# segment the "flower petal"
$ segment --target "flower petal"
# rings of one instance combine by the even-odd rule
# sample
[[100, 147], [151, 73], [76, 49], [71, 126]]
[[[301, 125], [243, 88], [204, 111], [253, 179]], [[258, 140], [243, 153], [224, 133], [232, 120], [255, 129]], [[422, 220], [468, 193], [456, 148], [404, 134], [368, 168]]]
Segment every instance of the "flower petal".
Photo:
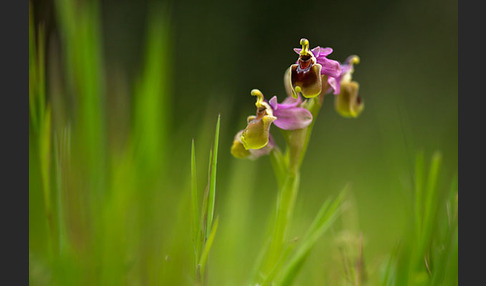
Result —
[[270, 133], [268, 143], [263, 148], [259, 149], [249, 149], [248, 151], [250, 152], [250, 156], [248, 156], [248, 159], [253, 160], [254, 160], [262, 156], [269, 154], [275, 146], [275, 143], [271, 134]]
[[272, 97], [269, 101], [269, 104], [273, 110], [273, 111], [277, 110], [278, 106], [277, 97], [276, 96]]
[[241, 135], [243, 132], [243, 130], [242, 130], [238, 132], [235, 137], [233, 143], [231, 147], [231, 154], [236, 158], [242, 159], [244, 158], [248, 158], [251, 154], [251, 152], [245, 148], [242, 142], [241, 141]]
[[296, 98], [291, 97], [289, 96], [282, 102], [283, 103], [278, 105], [282, 106], [280, 105], [285, 105], [294, 107], [300, 104], [302, 101], [301, 97], [299, 96]]
[[[326, 56], [332, 53], [333, 51], [333, 49], [329, 47], [325, 47], [327, 48], [320, 48], [320, 52], [319, 55], [322, 56]], [[318, 57], [317, 54], [316, 57]]]
[[326, 57], [320, 56], [321, 57], [317, 58], [317, 63], [321, 64], [322, 68], [321, 70], [321, 74], [324, 74], [330, 77], [334, 77], [336, 78], [340, 76], [341, 74], [341, 66], [339, 62], [334, 60], [327, 59]]
[[314, 56], [314, 57], [318, 57], [320, 54], [320, 50], [322, 49], [318, 46], [313, 49], [311, 51]]
[[340, 82], [338, 82], [336, 78], [330, 77], [329, 77], [327, 81], [333, 91], [333, 95], [334, 94], [336, 95], [340, 93]]
[[276, 95], [270, 99], [269, 103], [274, 113], [277, 109], [284, 108], [297, 107], [302, 101], [300, 96], [297, 97], [299, 98], [294, 98], [290, 96], [289, 96], [280, 104], [278, 103]]
[[241, 136], [244, 130], [240, 130], [236, 135], [234, 139], [233, 144], [231, 148], [231, 154], [236, 158], [243, 159], [247, 159], [254, 160], [264, 155], [269, 154], [274, 147], [275, 143], [271, 134], [269, 135], [268, 144], [264, 147], [260, 149], [246, 149], [243, 144], [241, 140]]
[[[333, 49], [329, 47], [323, 48], [322, 49], [319, 45], [311, 50], [312, 53], [316, 58], [320, 56], [326, 56], [332, 53], [333, 51]], [[296, 48], [292, 49], [299, 55], [302, 49], [300, 48]]]
[[274, 111], [274, 115], [278, 118], [272, 122], [278, 127], [285, 130], [290, 130], [301, 129], [307, 127], [312, 121], [312, 115], [309, 110], [305, 109], [305, 108], [282, 104], [278, 106], [278, 109]]

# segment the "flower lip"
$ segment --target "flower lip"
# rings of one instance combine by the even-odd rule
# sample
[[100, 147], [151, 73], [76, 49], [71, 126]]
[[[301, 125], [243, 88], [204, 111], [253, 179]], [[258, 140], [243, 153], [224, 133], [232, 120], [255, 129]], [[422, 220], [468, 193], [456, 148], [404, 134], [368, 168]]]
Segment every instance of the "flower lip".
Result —
[[302, 59], [302, 57], [301, 55], [298, 61], [298, 72], [304, 72], [304, 73], [309, 71], [313, 64], [315, 64], [315, 60], [311, 57], [309, 57], [306, 59]]
[[248, 123], [246, 128], [243, 131], [240, 137], [242, 145], [246, 150], [253, 149], [260, 149], [264, 147], [268, 144], [269, 136], [269, 132], [270, 126], [277, 118], [273, 115], [273, 111], [271, 107], [265, 100], [263, 95], [260, 90], [254, 88], [251, 92], [251, 96], [256, 96], [257, 98], [255, 105], [257, 108], [256, 116], [251, 116], [247, 118]]

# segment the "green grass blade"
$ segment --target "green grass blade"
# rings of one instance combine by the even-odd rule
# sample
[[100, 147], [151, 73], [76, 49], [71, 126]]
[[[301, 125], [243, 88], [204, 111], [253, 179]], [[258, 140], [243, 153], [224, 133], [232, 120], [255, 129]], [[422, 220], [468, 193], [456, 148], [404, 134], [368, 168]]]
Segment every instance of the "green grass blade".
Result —
[[193, 241], [195, 250], [196, 260], [195, 258], [196, 264], [199, 259], [200, 247], [198, 236], [198, 233], [200, 233], [199, 225], [199, 206], [197, 188], [196, 162], [195, 155], [195, 146], [193, 138], [191, 149], [191, 203], [192, 225], [192, 231]]
[[214, 220], [214, 225], [212, 226], [210, 234], [204, 246], [204, 248], [202, 252], [201, 257], [199, 261], [200, 269], [201, 274], [204, 274], [210, 250], [213, 243], [218, 226], [219, 219], [217, 217], [215, 221]]
[[38, 46], [37, 44], [38, 54], [37, 58], [38, 62], [38, 70], [37, 77], [38, 83], [37, 81], [38, 86], [37, 90], [38, 94], [37, 96], [38, 100], [38, 113], [39, 118], [44, 118], [46, 96], [45, 75], [45, 30], [43, 25], [40, 25], [38, 29]]
[[457, 176], [455, 176], [452, 182], [450, 191], [447, 199], [445, 211], [442, 209], [441, 214], [445, 214], [447, 217], [447, 223], [442, 225], [443, 230], [437, 242], [440, 246], [439, 249], [434, 256], [434, 271], [432, 271], [432, 278], [431, 285], [440, 285], [446, 282], [452, 285], [457, 285], [458, 273], [457, 265], [458, 261], [458, 228], [457, 213], [458, 207], [457, 194], [458, 196], [457, 187]]
[[216, 189], [216, 173], [218, 149], [219, 140], [220, 122], [220, 115], [218, 115], [218, 119], [217, 121], [215, 135], [214, 144], [214, 148], [212, 153], [213, 155], [211, 162], [210, 175], [209, 193], [208, 202], [208, 221], [207, 234], [209, 237], [209, 232], [211, 228], [214, 214], [215, 201]]
[[36, 53], [36, 44], [34, 23], [33, 14], [31, 2], [29, 0], [29, 104], [30, 118], [35, 129], [37, 130], [38, 119], [37, 118], [37, 108], [35, 100], [35, 96], [37, 85], [37, 69], [38, 69]]
[[57, 240], [56, 229], [54, 219], [54, 211], [52, 207], [52, 203], [53, 199], [52, 197], [51, 182], [51, 146], [52, 142], [51, 135], [51, 112], [49, 107], [45, 114], [40, 130], [39, 153], [40, 159], [39, 157], [44, 203], [44, 207], [46, 216], [53, 245], [53, 250], [57, 248]]
[[54, 0], [57, 21], [60, 27], [59, 34], [62, 45], [65, 66], [66, 90], [71, 93], [76, 103], [73, 111], [76, 117], [73, 128], [73, 152], [79, 161], [80, 170], [83, 174], [82, 180], [89, 182], [90, 187], [83, 191], [99, 198], [90, 201], [94, 204], [101, 202], [100, 197], [106, 189], [106, 161], [107, 147], [106, 143], [105, 108], [105, 82], [104, 63], [102, 55], [102, 32], [100, 18], [99, 3], [91, 1], [77, 2], [72, 1]]
[[[434, 152], [426, 179], [424, 176], [425, 171], [422, 154], [418, 153], [416, 164], [416, 177], [415, 192], [416, 196], [415, 201], [415, 228], [416, 234], [413, 240], [408, 240], [410, 251], [404, 250], [409, 253], [404, 254], [403, 259], [408, 259], [408, 267], [400, 268], [408, 272], [402, 272], [398, 280], [407, 283], [424, 283], [428, 280], [427, 269], [424, 258], [430, 254], [428, 247], [431, 245], [433, 238], [433, 233], [436, 226], [436, 218], [440, 203], [437, 186], [438, 178], [441, 162], [441, 152]], [[430, 263], [430, 256], [427, 263]]]
[[265, 279], [265, 281], [261, 284], [264, 285], [269, 285], [275, 278], [277, 274], [278, 274], [282, 267], [290, 256], [295, 248], [297, 241], [296, 239], [290, 242], [290, 243], [282, 253], [281, 257], [279, 259], [272, 270]]
[[199, 237], [200, 249], [202, 249], [204, 244], [207, 239], [208, 235], [209, 235], [207, 229], [209, 228], [208, 225], [208, 209], [209, 199], [210, 181], [211, 173], [212, 157], [212, 152], [210, 149], [209, 155], [208, 178], [208, 182], [203, 193], [202, 204], [200, 212], [200, 228]]
[[159, 172], [159, 168], [161, 163], [166, 161], [169, 139], [169, 123], [171, 118], [170, 97], [170, 83], [169, 74], [170, 56], [169, 45], [170, 35], [168, 13], [160, 7], [154, 6], [149, 13], [147, 25], [147, 41], [145, 46], [144, 61], [144, 69], [136, 86], [134, 129], [135, 132], [134, 137], [138, 156], [142, 166], [150, 172]]
[[438, 175], [440, 167], [441, 161], [441, 154], [437, 151], [433, 156], [427, 180], [427, 183], [425, 191], [425, 198], [424, 221], [427, 232], [430, 232], [434, 224], [433, 221], [433, 216], [437, 208], [438, 202], [437, 191], [437, 187]]
[[302, 244], [297, 251], [297, 252], [282, 271], [280, 277], [278, 285], [292, 285], [300, 270], [317, 241], [328, 228], [332, 225], [339, 215], [347, 187], [334, 201], [332, 205], [328, 199], [322, 206], [313, 222], [302, 240]]
[[419, 152], [416, 157], [415, 168], [414, 186], [415, 190], [415, 209], [414, 207], [415, 213], [415, 229], [417, 237], [416, 238], [417, 240], [420, 239], [422, 228], [423, 205], [423, 196], [424, 172], [425, 174], [424, 165], [424, 156], [423, 152]]

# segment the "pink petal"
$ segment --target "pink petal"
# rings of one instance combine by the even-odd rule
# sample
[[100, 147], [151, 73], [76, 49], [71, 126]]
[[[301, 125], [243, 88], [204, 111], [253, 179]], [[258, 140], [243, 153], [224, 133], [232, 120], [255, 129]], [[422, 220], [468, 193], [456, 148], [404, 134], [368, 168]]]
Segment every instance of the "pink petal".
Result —
[[280, 108], [275, 111], [274, 114], [277, 118], [273, 123], [278, 127], [285, 130], [290, 130], [301, 129], [307, 127], [312, 121], [312, 114], [307, 109], [300, 107], [287, 107], [285, 108]]
[[318, 63], [322, 65], [321, 74], [324, 74], [330, 77], [339, 77], [341, 74], [341, 66], [339, 62], [337, 61], [328, 59], [324, 57], [319, 57], [317, 61]]
[[325, 56], [326, 56], [332, 53], [333, 51], [333, 49], [329, 47], [325, 47], [327, 48], [320, 48], [320, 55]]

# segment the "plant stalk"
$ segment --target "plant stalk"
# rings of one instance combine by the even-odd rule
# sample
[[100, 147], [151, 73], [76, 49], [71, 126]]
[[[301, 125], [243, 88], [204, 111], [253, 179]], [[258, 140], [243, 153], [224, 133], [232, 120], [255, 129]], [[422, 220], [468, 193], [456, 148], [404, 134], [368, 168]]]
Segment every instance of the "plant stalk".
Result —
[[[310, 99], [307, 103], [306, 108], [313, 114], [313, 121], [308, 127], [291, 131], [286, 138], [288, 146], [287, 152], [288, 160], [285, 177], [282, 182], [279, 182], [279, 189], [276, 208], [276, 216], [270, 240], [259, 271], [257, 281], [265, 281], [267, 277], [277, 265], [286, 248], [287, 234], [292, 219], [295, 203], [299, 188], [300, 178], [300, 169], [309, 141], [312, 129], [316, 118], [322, 105], [323, 96]], [[273, 165], [274, 172], [277, 178], [281, 177], [281, 172], [282, 166]]]

